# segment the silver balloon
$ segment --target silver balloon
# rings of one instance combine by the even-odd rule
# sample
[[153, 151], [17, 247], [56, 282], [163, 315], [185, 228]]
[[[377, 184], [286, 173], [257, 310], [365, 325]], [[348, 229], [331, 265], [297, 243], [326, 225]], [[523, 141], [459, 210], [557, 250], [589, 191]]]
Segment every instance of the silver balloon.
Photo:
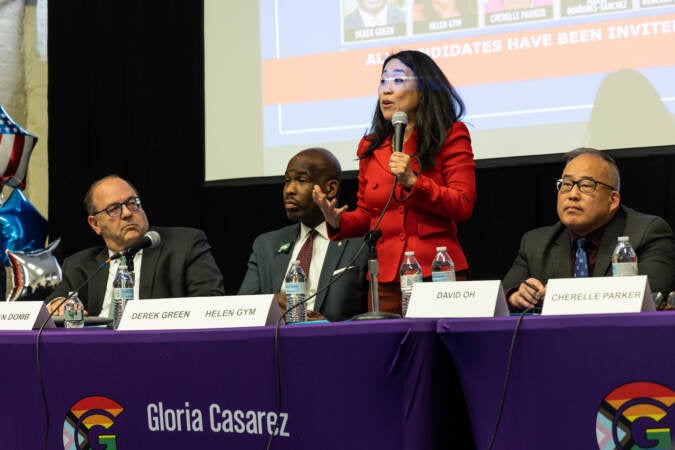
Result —
[[26, 300], [44, 300], [62, 280], [62, 269], [52, 251], [59, 245], [61, 239], [57, 239], [44, 249], [26, 252], [7, 250], [6, 251], [12, 270], [13, 287], [11, 293], [7, 296], [7, 301]]

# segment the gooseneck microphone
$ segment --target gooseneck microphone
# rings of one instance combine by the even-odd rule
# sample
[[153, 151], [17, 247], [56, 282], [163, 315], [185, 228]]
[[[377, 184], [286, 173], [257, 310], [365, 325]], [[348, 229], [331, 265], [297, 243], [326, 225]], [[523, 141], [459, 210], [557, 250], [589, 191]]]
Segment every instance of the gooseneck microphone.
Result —
[[110, 261], [124, 256], [128, 259], [142, 249], [149, 248], [154, 248], [158, 246], [161, 242], [161, 238], [158, 232], [153, 230], [154, 231], [148, 231], [140, 240], [126, 248], [121, 252], [117, 253], [110, 257]]
[[406, 113], [402, 111], [399, 111], [393, 114], [392, 120], [392, 124], [394, 128], [394, 152], [403, 152], [403, 139], [406, 126], [408, 123], [408, 117]]

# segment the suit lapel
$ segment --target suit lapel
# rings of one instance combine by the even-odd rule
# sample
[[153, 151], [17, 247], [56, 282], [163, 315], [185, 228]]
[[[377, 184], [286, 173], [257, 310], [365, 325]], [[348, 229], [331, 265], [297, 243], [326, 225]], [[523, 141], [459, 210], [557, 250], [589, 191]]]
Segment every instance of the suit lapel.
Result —
[[[271, 266], [270, 270], [272, 282], [271, 288], [272, 292], [279, 292], [285, 277], [292, 253], [300, 232], [300, 224], [298, 223], [291, 227], [284, 233], [280, 234], [278, 242], [273, 242], [274, 247], [273, 248], [274, 254], [270, 261]], [[281, 249], [288, 244], [291, 244], [287, 251], [282, 252]]]
[[570, 238], [567, 229], [563, 227], [560, 233], [558, 233], [557, 237], [552, 243], [550, 253], [550, 257], [548, 258], [549, 264], [553, 264], [547, 271], [552, 274], [550, 278], [570, 278], [572, 274], [571, 247]]
[[147, 299], [152, 298], [153, 286], [159, 257], [163, 244], [161, 244], [155, 248], [148, 248], [143, 250], [141, 262], [141, 271], [139, 291], [139, 299]]
[[[102, 270], [90, 280], [88, 288], [88, 310], [92, 311], [101, 310], [104, 300], [110, 268], [108, 263], [106, 270]], [[103, 247], [101, 251], [95, 256], [93, 262], [92, 260], [93, 267], [97, 267], [109, 257], [107, 247]]]
[[[346, 245], [346, 241], [329, 241], [328, 249], [327, 249], [319, 280], [317, 287], [317, 291], [326, 286], [330, 281], [339, 261], [344, 251]], [[317, 294], [315, 301], [314, 311], [320, 311], [323, 305], [328, 289], [326, 289]]]
[[387, 137], [380, 147], [373, 152], [373, 156], [378, 165], [388, 173], [390, 169], [389, 168], [389, 163], [391, 155], [391, 139]]

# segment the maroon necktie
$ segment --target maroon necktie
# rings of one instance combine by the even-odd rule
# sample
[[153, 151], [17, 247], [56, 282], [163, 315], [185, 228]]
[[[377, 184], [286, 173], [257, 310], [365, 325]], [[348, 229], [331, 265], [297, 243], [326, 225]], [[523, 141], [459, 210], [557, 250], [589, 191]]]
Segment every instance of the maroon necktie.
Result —
[[308, 234], [306, 239], [297, 256], [297, 260], [300, 260], [300, 265], [305, 273], [306, 278], [310, 277], [309, 276], [309, 271], [311, 260], [313, 248], [313, 241], [317, 233], [316, 229], [312, 229]]

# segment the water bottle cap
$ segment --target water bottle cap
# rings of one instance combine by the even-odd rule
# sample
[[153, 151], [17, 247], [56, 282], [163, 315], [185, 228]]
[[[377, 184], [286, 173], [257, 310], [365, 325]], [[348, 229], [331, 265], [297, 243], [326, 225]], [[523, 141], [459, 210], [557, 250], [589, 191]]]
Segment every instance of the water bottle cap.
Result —
[[68, 297], [73, 297], [78, 296], [78, 292], [76, 291], [69, 291], [68, 293]]
[[624, 242], [629, 241], [629, 236], [619, 236], [618, 239], [619, 242]]
[[405, 256], [414, 256], [415, 252], [414, 254], [414, 251], [407, 251], [403, 254], [405, 254]]
[[438, 246], [440, 247], [436, 247], [436, 251], [439, 252], [443, 252], [447, 250], [447, 247], [445, 246]]

